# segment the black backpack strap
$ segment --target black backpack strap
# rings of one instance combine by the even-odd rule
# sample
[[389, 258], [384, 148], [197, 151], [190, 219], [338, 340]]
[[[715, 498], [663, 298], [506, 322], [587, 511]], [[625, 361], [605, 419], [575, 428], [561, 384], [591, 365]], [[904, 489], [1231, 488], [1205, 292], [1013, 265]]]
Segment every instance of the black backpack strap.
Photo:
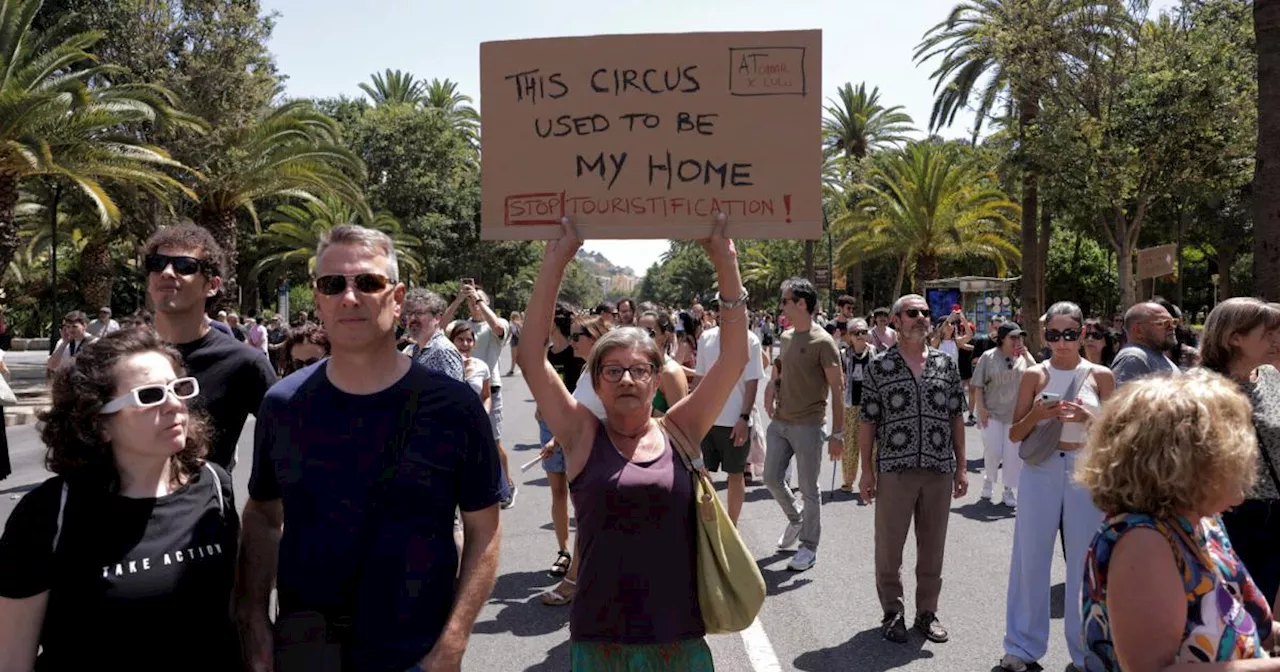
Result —
[[52, 552], [56, 553], [60, 541], [63, 524], [64, 515], [68, 494], [68, 486], [64, 479], [61, 485], [60, 492], [59, 505], [55, 521], [55, 533], [53, 537], [52, 548]]

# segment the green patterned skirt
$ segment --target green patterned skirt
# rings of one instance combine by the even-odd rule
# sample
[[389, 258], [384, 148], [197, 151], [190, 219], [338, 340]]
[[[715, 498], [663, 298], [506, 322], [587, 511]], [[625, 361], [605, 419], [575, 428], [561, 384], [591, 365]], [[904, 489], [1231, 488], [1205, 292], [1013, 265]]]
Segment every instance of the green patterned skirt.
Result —
[[670, 643], [649, 645], [633, 645], [606, 643], [571, 642], [571, 672], [663, 672], [668, 671], [691, 672], [715, 672], [711, 652], [704, 637]]

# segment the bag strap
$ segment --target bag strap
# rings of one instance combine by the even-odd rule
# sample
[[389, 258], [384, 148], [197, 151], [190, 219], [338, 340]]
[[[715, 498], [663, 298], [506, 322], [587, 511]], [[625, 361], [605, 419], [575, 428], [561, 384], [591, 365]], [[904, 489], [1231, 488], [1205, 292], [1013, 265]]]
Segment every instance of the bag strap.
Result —
[[55, 527], [55, 532], [52, 544], [52, 550], [55, 554], [59, 544], [63, 523], [64, 512], [68, 494], [68, 487], [65, 479], [61, 485], [59, 506], [56, 518]]
[[[693, 487], [693, 502], [695, 509], [705, 522], [710, 522], [716, 519], [716, 500], [702, 456], [699, 443], [692, 442], [680, 427], [668, 420], [667, 416], [663, 416], [658, 419], [658, 424], [670, 441], [691, 475], [691, 483]], [[699, 492], [699, 483], [703, 486]]]
[[209, 462], [205, 461], [204, 466], [212, 477], [219, 506], [220, 514], [225, 521], [226, 516], [225, 509], [225, 502], [221, 488], [222, 486], [221, 480], [216, 471]]

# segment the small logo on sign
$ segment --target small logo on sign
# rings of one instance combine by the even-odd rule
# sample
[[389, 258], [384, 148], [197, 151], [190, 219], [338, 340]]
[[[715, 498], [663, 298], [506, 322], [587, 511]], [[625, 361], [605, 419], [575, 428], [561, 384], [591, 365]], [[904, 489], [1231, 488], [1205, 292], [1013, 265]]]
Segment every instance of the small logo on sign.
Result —
[[730, 94], [737, 96], [752, 96], [807, 95], [804, 64], [806, 48], [802, 47], [752, 47], [748, 48], [730, 48]]

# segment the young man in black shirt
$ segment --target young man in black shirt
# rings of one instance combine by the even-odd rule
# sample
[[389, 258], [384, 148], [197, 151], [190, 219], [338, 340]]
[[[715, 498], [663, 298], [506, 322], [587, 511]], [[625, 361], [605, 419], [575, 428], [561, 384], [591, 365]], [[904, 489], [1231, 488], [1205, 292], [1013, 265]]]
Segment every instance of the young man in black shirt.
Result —
[[174, 345], [182, 355], [187, 373], [198, 379], [201, 393], [189, 403], [194, 408], [202, 410], [209, 416], [213, 437], [209, 460], [231, 472], [236, 462], [236, 445], [248, 415], [256, 412], [266, 391], [278, 378], [263, 352], [248, 348], [233, 338], [211, 327], [204, 310], [207, 300], [217, 295], [222, 283], [223, 252], [207, 230], [192, 224], [181, 224], [160, 229], [148, 239], [144, 247], [148, 294], [155, 308], [155, 330], [162, 339]]

